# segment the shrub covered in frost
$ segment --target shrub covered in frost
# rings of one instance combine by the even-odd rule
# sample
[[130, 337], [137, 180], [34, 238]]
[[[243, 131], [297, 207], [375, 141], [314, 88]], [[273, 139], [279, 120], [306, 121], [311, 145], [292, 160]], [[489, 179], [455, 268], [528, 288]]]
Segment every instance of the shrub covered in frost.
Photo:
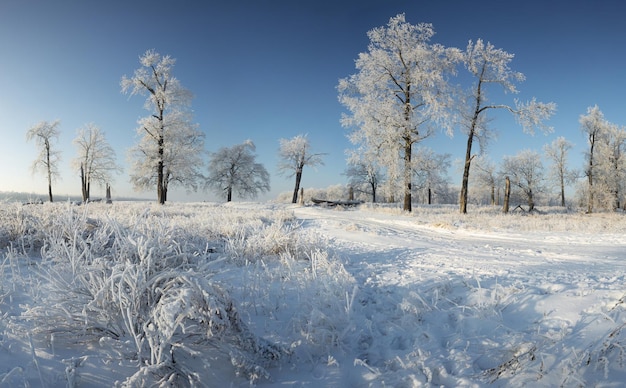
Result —
[[[211, 218], [197, 217], [184, 222], [184, 214], [168, 214], [168, 209], [149, 210], [119, 214], [106, 208], [66, 206], [55, 208], [54, 216], [37, 214], [38, 208], [28, 213], [36, 219], [37, 233], [42, 236], [41, 259], [37, 266], [41, 281], [41, 293], [23, 312], [21, 318], [33, 322], [35, 339], [60, 344], [98, 344], [112, 356], [136, 363], [139, 370], [124, 383], [130, 386], [159, 384], [194, 385], [200, 381], [198, 371], [209, 367], [211, 354], [230, 359], [235, 371], [251, 380], [270, 377], [266, 367], [287, 353], [286, 349], [254, 335], [240, 317], [235, 303], [224, 288], [212, 280], [211, 262], [226, 253], [215, 251], [225, 239], [234, 238], [208, 229], [204, 222]], [[240, 229], [253, 229], [259, 238], [282, 237], [282, 216], [277, 219], [277, 228], [269, 218], [259, 226], [247, 226], [245, 221]], [[243, 250], [240, 254], [252, 254], [251, 250]]]

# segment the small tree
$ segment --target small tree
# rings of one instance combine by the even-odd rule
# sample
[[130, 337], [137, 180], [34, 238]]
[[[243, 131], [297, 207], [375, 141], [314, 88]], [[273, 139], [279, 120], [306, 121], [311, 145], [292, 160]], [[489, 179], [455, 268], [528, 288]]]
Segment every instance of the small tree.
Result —
[[309, 139], [304, 135], [299, 135], [291, 139], [279, 139], [280, 145], [279, 153], [280, 161], [278, 167], [280, 173], [290, 177], [295, 175], [295, 185], [292, 199], [292, 203], [297, 203], [298, 193], [301, 181], [303, 169], [306, 166], [314, 167], [318, 165], [323, 165], [322, 154], [317, 154], [311, 153]]
[[420, 147], [414, 152], [415, 156], [413, 162], [413, 171], [415, 178], [415, 189], [422, 192], [422, 201], [430, 205], [433, 201], [433, 193], [436, 195], [441, 192], [447, 192], [448, 182], [447, 171], [450, 166], [450, 154], [437, 154], [431, 149], [427, 147]]
[[90, 197], [91, 182], [95, 182], [104, 186], [112, 180], [112, 174], [121, 172], [122, 168], [116, 164], [115, 152], [106, 140], [104, 132], [94, 124], [90, 123], [77, 130], [77, 136], [73, 142], [77, 149], [78, 155], [72, 162], [74, 168], [80, 171], [81, 183], [81, 190], [83, 202], [87, 202]]
[[486, 188], [489, 193], [489, 201], [492, 206], [497, 205], [497, 200], [500, 195], [495, 192], [500, 180], [499, 175], [496, 170], [495, 164], [484, 155], [475, 158], [473, 165], [476, 171], [476, 181], [482, 188]]
[[263, 165], [255, 162], [256, 156], [254, 152], [256, 148], [254, 144], [250, 139], [243, 143], [232, 147], [225, 147], [221, 148], [210, 156], [209, 169], [209, 176], [207, 182], [207, 186], [213, 189], [218, 193], [226, 193], [226, 198], [229, 203], [232, 199], [233, 190], [241, 197], [255, 198], [261, 192], [268, 192], [270, 189], [270, 179], [269, 174]]
[[123, 77], [121, 83], [122, 93], [147, 95], [144, 107], [152, 114], [139, 120], [137, 132], [141, 138], [139, 144], [129, 154], [135, 159], [132, 166], [131, 179], [136, 189], [142, 190], [156, 186], [158, 203], [164, 204], [167, 199], [169, 184], [176, 184], [194, 191], [201, 176], [198, 170], [201, 166], [204, 143], [204, 136], [190, 120], [190, 111], [191, 93], [181, 86], [180, 82], [171, 73], [176, 60], [168, 56], [162, 56], [153, 50], [148, 50], [140, 59], [141, 67], [136, 70], [132, 78]]
[[57, 120], [53, 122], [42, 121], [29, 129], [26, 135], [27, 141], [34, 140], [36, 145], [39, 149], [39, 153], [32, 165], [32, 170], [34, 174], [38, 170], [47, 175], [49, 201], [53, 203], [52, 183], [59, 175], [58, 168], [58, 164], [60, 160], [60, 151], [54, 149], [52, 144], [54, 140], [58, 138], [60, 134], [57, 128], [61, 121]]
[[542, 182], [544, 178], [544, 171], [540, 154], [534, 151], [528, 150], [523, 150], [516, 155], [511, 157], [504, 157], [503, 169], [506, 174], [511, 177], [511, 183], [520, 189], [527, 199], [527, 203], [529, 207], [529, 211], [534, 211], [536, 195], [543, 191], [543, 187]]
[[509, 67], [509, 63], [513, 59], [513, 55], [495, 47], [489, 43], [485, 44], [479, 39], [474, 43], [470, 41], [465, 52], [464, 63], [471, 76], [475, 79], [475, 83], [463, 104], [467, 106], [463, 111], [462, 123], [468, 136], [460, 197], [460, 212], [466, 214], [467, 210], [470, 167], [473, 158], [472, 149], [474, 139], [482, 137], [482, 141], [487, 141], [487, 120], [485, 116], [488, 110], [497, 109], [505, 109], [512, 113], [523, 127], [524, 131], [532, 133], [535, 127], [539, 127], [546, 131], [552, 130], [541, 123], [552, 115], [556, 109], [556, 105], [552, 103], [540, 103], [533, 99], [527, 103], [522, 103], [515, 99], [515, 106], [503, 104], [489, 104], [484, 89], [491, 84], [501, 85], [505, 92], [518, 93], [514, 82], [522, 82], [525, 78], [522, 73], [512, 71]]
[[561, 206], [565, 206], [565, 189], [566, 185], [570, 184], [576, 179], [576, 174], [567, 168], [567, 162], [568, 152], [572, 149], [573, 145], [563, 137], [558, 137], [551, 143], [543, 147], [546, 156], [552, 163], [549, 174], [550, 179], [558, 183], [560, 190], [560, 200]]
[[373, 204], [375, 203], [378, 188], [383, 180], [383, 174], [378, 166], [372, 161], [356, 161], [350, 162], [350, 159], [348, 165], [344, 173], [347, 176], [350, 187], [358, 192], [368, 194], [366, 195], [371, 195]]

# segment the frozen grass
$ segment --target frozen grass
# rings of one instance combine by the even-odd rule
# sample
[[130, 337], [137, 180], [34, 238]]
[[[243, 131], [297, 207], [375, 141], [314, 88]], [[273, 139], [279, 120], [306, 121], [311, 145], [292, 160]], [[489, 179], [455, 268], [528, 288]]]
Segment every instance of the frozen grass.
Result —
[[626, 376], [626, 298], [622, 235], [626, 230], [623, 213], [582, 214], [551, 207], [535, 214], [516, 212], [506, 215], [491, 207], [472, 209], [461, 217], [454, 206], [417, 206], [412, 214], [379, 205], [347, 210], [250, 203], [219, 205], [207, 203], [157, 205], [133, 202], [76, 206], [65, 203], [22, 206], [5, 202], [0, 209], [0, 242], [3, 250], [0, 268], [0, 386], [214, 386], [226, 382], [232, 386], [281, 386], [290, 382], [304, 386], [578, 386], [591, 385], [618, 386]]

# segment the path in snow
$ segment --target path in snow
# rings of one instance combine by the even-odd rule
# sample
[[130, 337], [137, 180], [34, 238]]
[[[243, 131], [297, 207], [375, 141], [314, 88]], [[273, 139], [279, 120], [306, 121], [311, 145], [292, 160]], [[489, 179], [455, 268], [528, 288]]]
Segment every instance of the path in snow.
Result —
[[[342, 211], [313, 207], [294, 209], [305, 229], [324, 236], [359, 286], [358, 305], [354, 315], [363, 317], [355, 330], [355, 357], [364, 362], [369, 372], [362, 378], [388, 384], [412, 384], [428, 382], [450, 386], [487, 382], [525, 384], [539, 382], [543, 385], [580, 383], [609, 378], [608, 366], [591, 365], [597, 362], [622, 364], [617, 372], [620, 379], [625, 378], [621, 350], [612, 352], [609, 337], [612, 331], [622, 334], [619, 320], [625, 317], [616, 311], [624, 294], [624, 244], [618, 243], [616, 236], [607, 235], [605, 239], [590, 241], [586, 236], [561, 233], [492, 233], [419, 225], [413, 217], [362, 211]], [[621, 339], [611, 342], [621, 346]]]

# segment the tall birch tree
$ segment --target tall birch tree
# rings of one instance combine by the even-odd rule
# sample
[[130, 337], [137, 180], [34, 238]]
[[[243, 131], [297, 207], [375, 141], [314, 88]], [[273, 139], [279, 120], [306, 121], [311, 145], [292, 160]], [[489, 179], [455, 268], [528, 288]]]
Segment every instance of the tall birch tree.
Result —
[[482, 137], [482, 141], [487, 141], [487, 111], [495, 109], [504, 109], [513, 114], [525, 132], [531, 133], [538, 127], [547, 132], [553, 130], [542, 123], [556, 111], [556, 104], [537, 102], [534, 98], [527, 102], [521, 102], [515, 98], [513, 105], [490, 103], [487, 97], [486, 88], [490, 85], [499, 85], [505, 93], [518, 93], [516, 83], [523, 81], [525, 77], [522, 73], [513, 71], [508, 67], [514, 56], [479, 39], [475, 42], [469, 42], [464, 55], [464, 64], [474, 81], [469, 94], [462, 100], [462, 127], [467, 135], [467, 142], [459, 201], [461, 214], [467, 213], [469, 179], [471, 163], [473, 158], [472, 150], [474, 139]]
[[403, 13], [389, 19], [388, 25], [370, 30], [367, 34], [370, 41], [367, 52], [359, 54], [356, 64], [357, 73], [340, 80], [338, 85], [339, 101], [351, 112], [341, 118], [342, 126], [353, 129], [348, 139], [366, 149], [377, 148], [381, 152], [373, 153], [387, 170], [389, 177], [398, 176], [402, 179], [404, 199], [403, 209], [407, 211], [412, 211], [413, 146], [431, 134], [435, 126], [450, 130], [450, 102], [452, 95], [449, 91], [447, 75], [453, 73], [460, 51], [429, 43], [435, 32], [431, 24], [423, 23], [414, 26], [406, 21]]
[[32, 164], [32, 172], [42, 171], [47, 177], [49, 202], [53, 202], [52, 184], [59, 175], [58, 164], [60, 161], [60, 151], [53, 146], [53, 142], [59, 138], [60, 134], [58, 127], [61, 121], [57, 120], [53, 122], [42, 121], [32, 127], [28, 130], [26, 135], [27, 141], [34, 141], [39, 150], [39, 154]]
[[122, 92], [126, 94], [147, 96], [144, 107], [151, 114], [141, 119], [137, 130], [140, 140], [130, 153], [135, 159], [131, 167], [131, 180], [135, 189], [144, 190], [156, 186], [158, 204], [164, 204], [167, 199], [169, 185], [174, 184], [195, 191], [201, 177], [199, 170], [203, 162], [199, 156], [204, 154], [204, 136], [191, 121], [190, 116], [191, 93], [181, 85], [178, 79], [173, 76], [172, 71], [176, 60], [167, 55], [165, 57], [153, 50], [149, 50], [139, 58], [141, 65], [130, 78], [124, 76], [121, 81]]

